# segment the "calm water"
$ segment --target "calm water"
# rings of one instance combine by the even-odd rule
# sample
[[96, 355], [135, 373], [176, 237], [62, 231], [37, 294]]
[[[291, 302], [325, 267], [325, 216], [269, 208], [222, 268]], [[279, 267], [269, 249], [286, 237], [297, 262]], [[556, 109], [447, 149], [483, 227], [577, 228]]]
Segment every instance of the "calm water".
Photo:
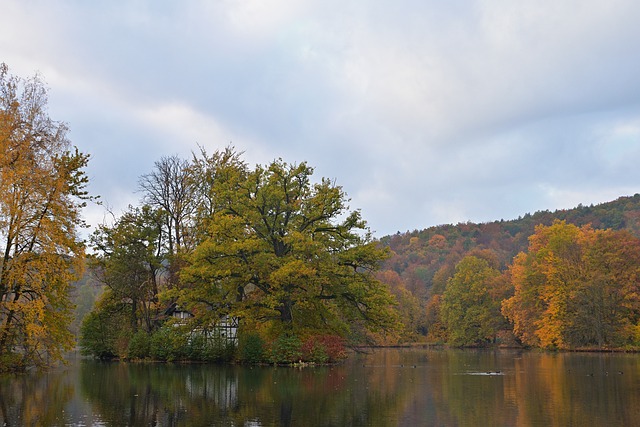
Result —
[[78, 361], [49, 373], [17, 376], [0, 376], [0, 425], [35, 426], [337, 426], [640, 426], [640, 355], [618, 354], [550, 354], [534, 352], [385, 349], [357, 356], [338, 367], [294, 368], [105, 363]]

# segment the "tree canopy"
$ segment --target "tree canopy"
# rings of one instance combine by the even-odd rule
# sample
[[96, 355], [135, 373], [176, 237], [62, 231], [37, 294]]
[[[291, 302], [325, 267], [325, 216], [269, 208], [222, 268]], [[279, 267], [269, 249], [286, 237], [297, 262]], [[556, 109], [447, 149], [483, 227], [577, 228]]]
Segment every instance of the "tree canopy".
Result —
[[551, 348], [566, 348], [590, 346], [603, 347], [618, 347], [637, 341], [637, 327], [640, 314], [640, 241], [625, 231], [595, 230], [589, 226], [578, 227], [559, 220], [550, 226], [538, 226], [534, 235], [530, 239], [529, 251], [516, 257], [510, 271], [516, 294], [503, 303], [503, 313], [513, 323], [515, 334], [527, 345]]
[[499, 328], [503, 326], [504, 322], [500, 312], [500, 303], [506, 287], [500, 271], [490, 265], [487, 260], [470, 254], [457, 264], [454, 276], [448, 280], [443, 296], [441, 315], [448, 332], [449, 343], [455, 346], [466, 346], [482, 344], [494, 339]]
[[80, 215], [84, 202], [88, 198], [85, 188], [88, 182], [83, 170], [88, 161], [88, 156], [79, 152], [67, 138], [67, 125], [50, 119], [47, 113], [47, 90], [38, 76], [26, 80], [10, 75], [6, 64], [0, 64], [0, 243], [2, 250], [0, 257], [0, 368], [18, 368], [33, 365], [41, 366], [60, 359], [63, 351], [73, 347], [73, 337], [68, 328], [72, 318], [68, 284], [80, 276], [83, 266], [84, 246], [77, 230], [84, 225]]
[[326, 179], [312, 184], [313, 169], [306, 164], [289, 164], [279, 159], [266, 166], [257, 166], [252, 171], [242, 164], [221, 165], [212, 189], [216, 195], [216, 206], [207, 220], [206, 237], [187, 258], [189, 264], [183, 271], [184, 288], [179, 295], [179, 303], [185, 305], [199, 318], [211, 321], [225, 314], [240, 317], [245, 324], [252, 323], [271, 330], [274, 335], [287, 332], [324, 331], [345, 335], [395, 328], [397, 320], [392, 309], [395, 300], [384, 285], [373, 274], [387, 254], [371, 237], [359, 211], [348, 211], [346, 195], [341, 187]]
[[137, 331], [139, 327], [149, 331], [153, 330], [153, 322], [158, 313], [158, 297], [163, 266], [163, 261], [166, 255], [162, 250], [162, 230], [163, 219], [158, 210], [153, 210], [148, 204], [138, 208], [129, 207], [111, 227], [104, 225], [99, 226], [92, 236], [92, 241], [97, 252], [91, 259], [94, 276], [106, 287], [107, 293], [103, 295], [103, 299], [109, 299], [123, 307], [127, 307], [129, 321], [132, 331]]
[[[383, 262], [379, 276], [389, 285], [393, 293], [408, 292], [420, 301], [424, 317], [417, 322], [403, 320], [406, 325], [413, 324], [417, 325], [416, 333], [424, 329], [427, 341], [446, 342], [446, 332], [439, 312], [447, 282], [455, 273], [455, 266], [465, 257], [479, 251], [491, 252], [498, 262], [496, 268], [502, 272], [508, 270], [517, 254], [528, 251], [529, 237], [535, 233], [535, 227], [539, 225], [551, 226], [556, 219], [581, 227], [589, 224], [594, 230], [626, 230], [631, 236], [640, 237], [640, 193], [597, 205], [580, 205], [572, 209], [528, 213], [516, 219], [477, 223], [468, 222], [440, 225], [421, 230], [408, 231], [380, 238], [380, 243], [390, 249], [391, 257]], [[503, 341], [512, 337], [500, 336]], [[619, 237], [624, 235], [614, 234]]]

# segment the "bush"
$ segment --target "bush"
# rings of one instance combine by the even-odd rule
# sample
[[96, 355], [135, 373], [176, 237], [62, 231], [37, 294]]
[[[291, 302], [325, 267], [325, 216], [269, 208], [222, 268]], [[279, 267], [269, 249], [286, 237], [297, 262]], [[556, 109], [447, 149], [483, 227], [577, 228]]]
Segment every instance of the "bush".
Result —
[[188, 344], [186, 350], [186, 355], [187, 359], [195, 361], [200, 361], [205, 360], [205, 355], [207, 351], [207, 342], [206, 337], [200, 334], [193, 334], [188, 340]]
[[265, 341], [257, 334], [248, 334], [240, 338], [239, 351], [240, 357], [243, 362], [256, 364], [265, 360]]
[[341, 337], [336, 335], [321, 335], [318, 339], [327, 354], [328, 358], [328, 362], [336, 362], [344, 359], [348, 356], [345, 344], [345, 340]]
[[313, 336], [307, 339], [301, 348], [303, 360], [305, 361], [317, 363], [334, 363], [347, 357], [344, 338], [334, 335], [322, 335], [320, 336]]
[[187, 338], [183, 331], [179, 328], [168, 325], [161, 328], [152, 335], [150, 345], [150, 356], [156, 360], [171, 361], [183, 359], [187, 357]]
[[141, 359], [146, 358], [150, 356], [151, 341], [151, 337], [145, 330], [140, 330], [134, 334], [129, 342], [127, 354], [130, 359]]
[[0, 354], [0, 373], [11, 372], [20, 372], [25, 371], [27, 367], [24, 363], [23, 357], [18, 353], [9, 351], [4, 353]]
[[84, 319], [81, 328], [81, 334], [79, 344], [83, 355], [91, 356], [102, 359], [109, 359], [117, 357], [118, 353], [116, 344], [118, 337], [118, 330], [114, 328], [108, 323], [109, 317], [102, 312], [95, 311], [88, 314]]
[[273, 363], [291, 363], [298, 362], [302, 357], [302, 352], [301, 350], [302, 344], [298, 336], [285, 334], [280, 336], [277, 340], [273, 342], [271, 348], [270, 361]]
[[307, 362], [320, 363], [326, 363], [330, 360], [324, 347], [317, 339], [317, 337], [311, 337], [305, 341], [301, 348], [303, 360]]
[[187, 359], [195, 361], [220, 362], [225, 361], [229, 361], [233, 359], [235, 352], [235, 346], [223, 339], [217, 338], [209, 338], [203, 334], [197, 333], [192, 333], [188, 341], [186, 352]]
[[205, 348], [204, 361], [213, 362], [221, 362], [230, 361], [234, 358], [236, 349], [234, 344], [228, 342], [224, 340], [210, 340]]

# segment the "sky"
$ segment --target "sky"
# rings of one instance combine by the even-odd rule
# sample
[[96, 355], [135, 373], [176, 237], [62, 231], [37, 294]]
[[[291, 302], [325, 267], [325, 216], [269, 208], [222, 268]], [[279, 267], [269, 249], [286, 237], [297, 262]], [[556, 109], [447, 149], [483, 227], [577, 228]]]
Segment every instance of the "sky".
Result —
[[640, 192], [640, 4], [637, 0], [448, 0], [295, 0], [103, 0], [0, 0], [0, 61], [8, 65], [12, 74], [27, 77], [40, 73], [49, 88], [49, 116], [69, 124], [71, 142], [91, 157], [87, 172], [91, 180], [89, 191], [100, 196], [105, 206], [91, 205], [84, 211], [89, 224], [104, 222], [107, 208], [116, 213], [139, 203], [138, 177], [152, 171], [156, 161], [175, 154], [188, 159], [201, 145], [210, 153], [233, 144], [249, 164], [266, 164], [279, 157], [291, 164], [305, 161], [316, 170], [313, 177], [334, 179], [349, 195], [351, 209], [359, 209], [376, 237], [446, 224], [514, 219], [527, 213], [601, 203]]

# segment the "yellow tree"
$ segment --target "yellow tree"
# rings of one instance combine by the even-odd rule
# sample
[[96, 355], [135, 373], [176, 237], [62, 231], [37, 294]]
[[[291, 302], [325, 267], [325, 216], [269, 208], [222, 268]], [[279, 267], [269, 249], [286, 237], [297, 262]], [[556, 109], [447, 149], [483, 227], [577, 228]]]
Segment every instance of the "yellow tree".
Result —
[[524, 253], [519, 253], [514, 259], [513, 264], [510, 266], [509, 271], [514, 289], [514, 295], [502, 302], [502, 314], [512, 323], [514, 334], [520, 339], [522, 343], [528, 346], [538, 346], [540, 343], [536, 333], [536, 326], [535, 321], [540, 318], [542, 310], [542, 304], [540, 298], [540, 290], [544, 283], [544, 276], [532, 268], [533, 258]]
[[47, 91], [39, 77], [24, 79], [10, 75], [6, 64], [0, 64], [0, 243], [2, 251], [0, 255], [0, 369], [18, 369], [31, 365], [43, 365], [61, 358], [62, 352], [72, 347], [73, 337], [68, 329], [72, 316], [68, 291], [70, 282], [77, 279], [82, 272], [84, 247], [77, 234], [78, 227], [84, 225], [79, 212], [88, 197], [85, 189], [87, 179], [83, 171], [89, 157], [77, 151], [67, 138], [66, 124], [51, 120], [47, 113]]
[[537, 226], [534, 234], [529, 239], [529, 250], [527, 254], [518, 254], [510, 270], [515, 290], [514, 296], [503, 303], [503, 313], [514, 325], [514, 331], [524, 344], [534, 346], [563, 348], [568, 346], [564, 332], [571, 317], [568, 304], [570, 295], [574, 293], [581, 276], [583, 247], [579, 242], [591, 228], [581, 229], [565, 222], [557, 221], [551, 226]]
[[515, 291], [513, 297], [503, 302], [502, 312], [513, 323], [515, 335], [526, 345], [556, 348], [568, 348], [584, 346], [618, 346], [630, 343], [633, 338], [633, 331], [640, 313], [639, 289], [640, 269], [640, 241], [625, 231], [595, 230], [588, 226], [580, 228], [562, 221], [557, 221], [550, 226], [538, 226], [530, 240], [528, 254], [519, 253], [511, 267], [511, 275]]
[[600, 346], [620, 346], [633, 341], [640, 314], [640, 240], [624, 230], [618, 231], [608, 229], [595, 231], [586, 236], [588, 244], [583, 256], [583, 276], [568, 302], [569, 311], [572, 315], [572, 321], [568, 324], [565, 334], [571, 343], [588, 344]]

